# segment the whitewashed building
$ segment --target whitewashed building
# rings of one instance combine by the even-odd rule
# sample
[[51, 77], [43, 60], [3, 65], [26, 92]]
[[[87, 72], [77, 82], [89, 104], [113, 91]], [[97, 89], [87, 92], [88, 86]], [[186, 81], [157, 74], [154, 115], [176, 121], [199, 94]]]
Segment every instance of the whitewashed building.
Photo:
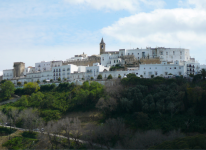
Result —
[[52, 65], [51, 61], [47, 62], [46, 61], [42, 61], [38, 63], [35, 63], [35, 70], [40, 72], [45, 71], [50, 71], [52, 67]]
[[3, 70], [3, 80], [10, 80], [14, 77], [13, 73], [13, 69], [9, 69], [7, 70]]

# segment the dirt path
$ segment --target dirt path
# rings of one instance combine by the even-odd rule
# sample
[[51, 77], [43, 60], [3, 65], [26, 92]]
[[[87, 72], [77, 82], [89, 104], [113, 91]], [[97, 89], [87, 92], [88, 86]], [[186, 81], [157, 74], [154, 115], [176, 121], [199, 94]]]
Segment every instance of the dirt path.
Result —
[[11, 102], [15, 102], [21, 98], [19, 97], [20, 98], [16, 98], [2, 102], [1, 101], [0, 105], [6, 104]]

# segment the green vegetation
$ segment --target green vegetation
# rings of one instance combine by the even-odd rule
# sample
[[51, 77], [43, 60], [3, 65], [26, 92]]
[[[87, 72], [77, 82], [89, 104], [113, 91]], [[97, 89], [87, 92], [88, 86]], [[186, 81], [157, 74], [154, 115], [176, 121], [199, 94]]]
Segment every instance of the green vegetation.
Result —
[[0, 126], [0, 136], [6, 136], [15, 132], [16, 130], [17, 129], [12, 129], [10, 130], [9, 128], [3, 127]]
[[[128, 74], [126, 79], [108, 81], [109, 84], [102, 85], [94, 81], [84, 82], [81, 86], [64, 82], [57, 86], [54, 84], [42, 85], [40, 88], [37, 83], [29, 83], [25, 84], [23, 89], [16, 89], [15, 93], [20, 93], [21, 97], [17, 102], [0, 106], [1, 111], [12, 119], [14, 124], [19, 127], [27, 126], [30, 131], [34, 126], [30, 127], [27, 122], [31, 122], [35, 123], [35, 128], [40, 125], [42, 118], [45, 122], [47, 127], [46, 131], [55, 134], [63, 134], [67, 137], [71, 137], [78, 139], [83, 139], [87, 141], [93, 146], [92, 143], [97, 143], [103, 146], [116, 148], [145, 149], [149, 148], [160, 149], [172, 148], [173, 149], [198, 148], [196, 149], [205, 148], [205, 136], [201, 135], [190, 137], [184, 135], [198, 133], [202, 134], [206, 133], [206, 123], [205, 119], [206, 115], [206, 81], [201, 77], [205, 74], [194, 76], [192, 81], [186, 79], [181, 76], [171, 79], [167, 79], [160, 77], [155, 77], [151, 79], [140, 78], [133, 74]], [[65, 115], [80, 111], [85, 112], [94, 111], [98, 110], [102, 117], [100, 117], [92, 124], [81, 125], [81, 121], [77, 118], [66, 118]], [[58, 140], [58, 137], [48, 137], [53, 148], [67, 148], [73, 146], [71, 141]], [[11, 112], [15, 110], [18, 110], [20, 118], [15, 120], [15, 116]], [[15, 139], [20, 143], [24, 142], [23, 137]], [[29, 145], [29, 141], [25, 141], [25, 145]], [[76, 139], [74, 145], [79, 145]], [[32, 113], [33, 120], [29, 119]], [[112, 79], [111, 74], [107, 77]], [[200, 141], [195, 143], [189, 141]], [[39, 142], [43, 140], [38, 138]], [[60, 143], [60, 147], [56, 146]]]
[[[47, 85], [42, 85], [39, 89], [39, 86], [34, 86], [38, 83], [28, 83], [26, 86], [25, 84], [23, 89], [18, 89], [17, 88], [16, 93], [23, 96], [16, 102], [11, 104], [3, 105], [2, 108], [6, 113], [12, 107], [16, 107], [20, 109], [30, 108], [30, 107], [34, 108], [38, 108], [41, 117], [43, 117], [45, 121], [54, 120], [61, 118], [61, 115], [67, 112], [76, 110], [77, 109], [89, 109], [95, 109], [95, 104], [97, 103], [98, 99], [104, 95], [104, 89], [102, 85], [96, 82], [91, 82], [89, 85], [89, 82], [84, 82], [83, 86], [76, 86], [73, 84], [65, 83], [61, 83], [57, 88], [55, 84]], [[32, 95], [28, 96], [30, 93]], [[22, 95], [25, 94], [29, 94], [27, 95]]]
[[177, 139], [176, 140], [163, 142], [163, 143], [156, 146], [149, 148], [152, 149], [206, 149], [206, 136], [204, 135], [197, 135], [195, 136], [191, 136], [183, 138]]
[[97, 79], [102, 79], [102, 75], [100, 73], [97, 77]]
[[108, 79], [112, 79], [113, 78], [111, 74], [106, 78]]
[[110, 70], [110, 71], [114, 71], [120, 69], [124, 69], [126, 67], [119, 65], [121, 64], [116, 64], [116, 65], [111, 67]]
[[2, 100], [7, 100], [11, 98], [12, 94], [14, 94], [15, 89], [14, 86], [14, 84], [10, 81], [8, 80], [4, 82], [1, 84], [1, 91], [0, 95], [1, 93], [0, 97], [0, 99], [1, 97], [0, 102], [2, 98]]
[[39, 85], [40, 81], [38, 79], [36, 83], [38, 83]]

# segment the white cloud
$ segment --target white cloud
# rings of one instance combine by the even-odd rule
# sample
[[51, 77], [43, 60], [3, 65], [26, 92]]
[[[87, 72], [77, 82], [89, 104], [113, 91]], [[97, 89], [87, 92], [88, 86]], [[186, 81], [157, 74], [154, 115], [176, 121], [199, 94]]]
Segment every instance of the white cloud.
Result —
[[[120, 40], [121, 42], [132, 43], [137, 46], [145, 46], [143, 47], [149, 46], [156, 47], [154, 46], [177, 47], [182, 46], [182, 47], [191, 49], [191, 54], [196, 56], [198, 55], [197, 50], [205, 49], [206, 45], [205, 41], [206, 41], [206, 10], [190, 9], [158, 9], [150, 13], [141, 13], [128, 17], [122, 18], [110, 26], [103, 28], [102, 31], [103, 34], [114, 38]], [[202, 54], [206, 55], [206, 51], [204, 51], [200, 56], [203, 61]]]
[[187, 3], [191, 5], [195, 5], [196, 8], [201, 9], [206, 9], [206, 0], [187, 0]]
[[179, 0], [178, 4], [180, 8], [181, 7], [186, 8], [191, 8], [192, 5], [193, 8], [200, 9], [206, 9], [206, 0]]
[[126, 10], [132, 12], [139, 10], [141, 10], [141, 6], [140, 5], [142, 4], [147, 6], [151, 6], [155, 8], [160, 8], [164, 6], [165, 4], [166, 3], [162, 0], [64, 0], [69, 3], [78, 5], [80, 4], [84, 5], [88, 5], [94, 8], [100, 10], [98, 9], [115, 10]]

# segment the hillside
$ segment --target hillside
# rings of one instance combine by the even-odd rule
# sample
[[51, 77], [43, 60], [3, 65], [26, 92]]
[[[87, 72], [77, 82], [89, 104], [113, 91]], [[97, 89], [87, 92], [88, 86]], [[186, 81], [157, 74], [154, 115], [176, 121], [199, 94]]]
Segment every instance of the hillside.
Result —
[[[106, 147], [121, 148], [127, 148], [131, 149], [136, 148], [148, 148], [160, 144], [165, 141], [169, 141], [197, 134], [204, 134], [206, 131], [205, 127], [206, 123], [205, 119], [206, 113], [206, 102], [205, 98], [206, 94], [206, 81], [201, 79], [199, 75], [194, 77], [192, 82], [180, 77], [173, 79], [166, 79], [159, 77], [151, 79], [138, 78], [134, 75], [130, 74], [126, 76], [128, 78], [113, 80], [113, 86], [104, 86], [96, 82], [86, 82], [81, 86], [77, 86], [73, 84], [66, 83], [62, 83], [57, 87], [53, 84], [29, 89], [27, 85], [22, 89], [16, 89], [14, 93], [22, 97], [16, 102], [0, 106], [2, 113], [12, 121], [13, 126], [29, 129], [31, 133], [34, 128], [44, 128], [47, 133], [59, 134], [76, 139], [83, 139], [89, 143], [86, 147], [91, 148], [97, 143]], [[55, 148], [63, 148], [59, 138], [50, 139], [50, 136], [46, 136], [48, 142]], [[194, 146], [203, 148], [201, 144]], [[77, 148], [79, 143], [75, 140]], [[42, 138], [37, 138], [40, 143]], [[70, 143], [68, 139], [66, 145]], [[58, 140], [59, 145], [55, 145]], [[164, 148], [162, 145], [158, 147]]]

